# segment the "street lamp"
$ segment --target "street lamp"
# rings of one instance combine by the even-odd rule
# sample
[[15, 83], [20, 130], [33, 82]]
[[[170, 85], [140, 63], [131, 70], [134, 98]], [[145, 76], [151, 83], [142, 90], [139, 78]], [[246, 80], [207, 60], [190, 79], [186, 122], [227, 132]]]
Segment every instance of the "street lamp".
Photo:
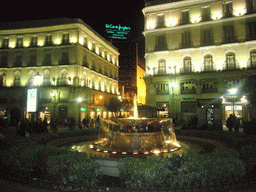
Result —
[[231, 88], [233, 89], [228, 89], [229, 93], [233, 96], [233, 115], [235, 115], [234, 102], [235, 104], [234, 99], [236, 94], [238, 90], [237, 88]]
[[38, 86], [42, 84], [42, 77], [39, 73], [38, 71], [34, 78], [34, 82], [33, 82], [35, 86]]
[[80, 97], [77, 99], [77, 101], [79, 104], [79, 122], [78, 126], [80, 127], [81, 119], [81, 111], [80, 113], [81, 109], [81, 103], [83, 99]]

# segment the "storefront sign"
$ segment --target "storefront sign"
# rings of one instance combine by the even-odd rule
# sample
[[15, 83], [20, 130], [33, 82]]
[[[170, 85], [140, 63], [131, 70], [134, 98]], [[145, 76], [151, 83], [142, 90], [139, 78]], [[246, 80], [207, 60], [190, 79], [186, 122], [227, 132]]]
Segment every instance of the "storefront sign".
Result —
[[97, 112], [101, 112], [101, 108], [97, 108]]
[[27, 96], [27, 112], [36, 112], [37, 108], [37, 89], [28, 89]]
[[107, 32], [107, 36], [108, 34], [109, 38], [116, 39], [127, 39], [127, 37], [129, 33], [131, 30], [131, 28], [127, 26], [115, 25], [110, 24], [106, 24], [105, 27], [105, 28]]
[[81, 111], [86, 112], [87, 110], [87, 108], [81, 107]]

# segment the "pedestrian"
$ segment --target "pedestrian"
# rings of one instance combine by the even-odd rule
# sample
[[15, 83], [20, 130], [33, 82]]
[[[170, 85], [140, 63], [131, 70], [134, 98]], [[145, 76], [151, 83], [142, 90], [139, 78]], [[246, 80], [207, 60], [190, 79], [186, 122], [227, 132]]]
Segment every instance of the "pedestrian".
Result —
[[84, 129], [87, 125], [87, 120], [85, 116], [83, 120], [82, 121], [82, 122], [84, 126]]
[[50, 124], [51, 128], [53, 131], [53, 133], [56, 133], [57, 131], [56, 121], [55, 118], [52, 118]]
[[240, 119], [239, 118], [235, 118], [235, 122], [234, 129], [235, 133], [239, 133], [240, 121]]
[[100, 122], [100, 116], [99, 114], [96, 120], [95, 128], [99, 128]]
[[48, 128], [47, 130], [48, 123], [47, 122], [47, 118], [45, 118], [42, 123], [42, 132], [47, 133], [48, 133]]
[[231, 113], [228, 119], [227, 118], [226, 127], [228, 128], [229, 132], [232, 132], [233, 123], [232, 119], [232, 115]]

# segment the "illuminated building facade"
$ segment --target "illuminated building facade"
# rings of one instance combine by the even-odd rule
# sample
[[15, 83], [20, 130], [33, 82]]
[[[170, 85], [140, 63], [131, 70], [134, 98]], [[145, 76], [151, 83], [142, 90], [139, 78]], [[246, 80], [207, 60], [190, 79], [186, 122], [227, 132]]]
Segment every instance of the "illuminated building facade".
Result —
[[[147, 91], [146, 104], [158, 108], [158, 115], [164, 117], [177, 115], [179, 121], [185, 122], [193, 115], [202, 113], [211, 116], [210, 111], [214, 111], [217, 108], [222, 108], [222, 114], [218, 114], [225, 120], [232, 111], [234, 105], [236, 115], [240, 117], [248, 117], [247, 109], [248, 103], [246, 99], [239, 90], [244, 78], [251, 75], [255, 75], [256, 71], [256, 1], [252, 0], [197, 0], [163, 1], [159, 0], [157, 1], [148, 1], [143, 11], [145, 18], [145, 28], [143, 33], [145, 37], [145, 46], [146, 72], [144, 78], [146, 83]], [[227, 90], [234, 87], [239, 88], [232, 105], [231, 95], [227, 95]]]
[[[80, 119], [90, 115], [93, 119], [99, 115], [105, 118], [111, 116], [111, 113], [107, 111], [107, 107], [109, 98], [117, 96], [118, 88], [118, 81], [119, 53], [117, 49], [81, 20], [79, 19], [60, 18], [47, 20], [6, 23], [1, 24], [0, 31], [0, 110], [5, 112], [12, 118], [20, 114], [20, 116], [26, 115], [26, 97], [27, 89], [34, 87], [38, 89], [38, 113], [42, 119], [45, 118], [57, 117], [63, 120], [73, 116], [77, 121], [80, 114]], [[41, 82], [36, 86], [34, 82], [37, 76], [41, 77]]]

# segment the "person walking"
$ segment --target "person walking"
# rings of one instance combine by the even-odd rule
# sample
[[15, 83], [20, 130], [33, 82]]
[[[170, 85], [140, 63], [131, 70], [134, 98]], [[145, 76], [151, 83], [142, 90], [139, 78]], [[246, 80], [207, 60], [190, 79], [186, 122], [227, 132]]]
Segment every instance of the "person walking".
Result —
[[228, 119], [227, 118], [226, 127], [228, 128], [229, 132], [232, 132], [233, 123], [232, 119], [232, 115], [231, 113]]

